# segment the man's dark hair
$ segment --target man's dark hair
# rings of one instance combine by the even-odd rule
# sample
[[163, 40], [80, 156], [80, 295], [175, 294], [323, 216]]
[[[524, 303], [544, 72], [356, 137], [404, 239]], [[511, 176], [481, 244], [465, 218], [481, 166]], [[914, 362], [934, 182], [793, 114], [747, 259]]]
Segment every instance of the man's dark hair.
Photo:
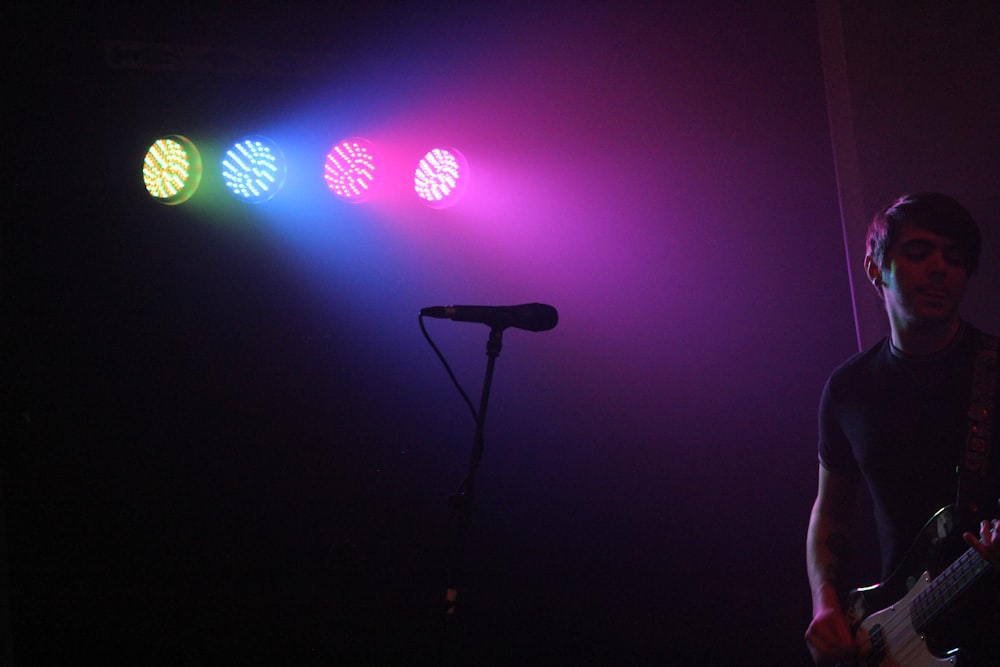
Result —
[[879, 267], [884, 267], [886, 255], [895, 242], [904, 224], [910, 224], [948, 239], [962, 252], [964, 265], [970, 276], [977, 272], [981, 247], [979, 227], [966, 208], [953, 198], [939, 193], [925, 192], [903, 195], [891, 205], [874, 216], [869, 226], [866, 242], [867, 252]]

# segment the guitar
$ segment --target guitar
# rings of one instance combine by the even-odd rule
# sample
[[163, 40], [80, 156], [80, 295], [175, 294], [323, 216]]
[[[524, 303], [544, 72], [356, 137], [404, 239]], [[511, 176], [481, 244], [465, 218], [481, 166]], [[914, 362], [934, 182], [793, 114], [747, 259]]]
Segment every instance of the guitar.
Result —
[[970, 547], [940, 573], [932, 577], [931, 572], [951, 538], [961, 533], [956, 529], [958, 509], [951, 505], [938, 511], [925, 525], [914, 544], [892, 576], [884, 583], [853, 590], [848, 597], [848, 618], [860, 644], [860, 664], [869, 667], [918, 667], [949, 664], [955, 664], [959, 650], [953, 648], [943, 653], [934, 651], [928, 644], [926, 630], [945, 613], [990, 570], [990, 563]]

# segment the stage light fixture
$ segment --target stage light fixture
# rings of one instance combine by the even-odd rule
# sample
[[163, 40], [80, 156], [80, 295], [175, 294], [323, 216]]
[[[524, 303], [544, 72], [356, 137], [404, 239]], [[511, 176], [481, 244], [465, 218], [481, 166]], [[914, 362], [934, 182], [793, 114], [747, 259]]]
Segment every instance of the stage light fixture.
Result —
[[171, 135], [159, 139], [150, 146], [145, 155], [143, 167], [143, 179], [148, 193], [162, 203], [172, 205], [183, 203], [189, 199], [196, 191], [200, 182], [202, 171], [201, 157], [194, 143], [184, 137], [177, 135]]
[[357, 137], [344, 140], [332, 147], [327, 157], [324, 169], [324, 177], [330, 190], [343, 200], [355, 204], [364, 202], [372, 196], [377, 180], [377, 161], [374, 144], [366, 139]]
[[447, 208], [458, 202], [468, 183], [469, 171], [466, 160], [460, 152], [452, 148], [436, 148], [429, 151], [420, 161], [414, 175], [414, 189], [418, 196], [430, 207], [440, 209]]
[[284, 157], [277, 145], [264, 137], [251, 136], [243, 139], [227, 150], [222, 161], [222, 176], [226, 185], [237, 199], [250, 203], [261, 203], [269, 200], [276, 195], [284, 183], [287, 168]]

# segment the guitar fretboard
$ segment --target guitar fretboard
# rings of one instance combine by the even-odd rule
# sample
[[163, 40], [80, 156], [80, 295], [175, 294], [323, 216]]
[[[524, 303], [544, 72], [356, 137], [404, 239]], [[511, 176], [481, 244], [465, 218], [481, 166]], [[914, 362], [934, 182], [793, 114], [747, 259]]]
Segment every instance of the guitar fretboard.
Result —
[[974, 549], [970, 548], [929, 583], [928, 587], [914, 598], [910, 606], [910, 615], [915, 627], [920, 631], [924, 629], [963, 594], [984, 574], [991, 568], [989, 562], [980, 556]]

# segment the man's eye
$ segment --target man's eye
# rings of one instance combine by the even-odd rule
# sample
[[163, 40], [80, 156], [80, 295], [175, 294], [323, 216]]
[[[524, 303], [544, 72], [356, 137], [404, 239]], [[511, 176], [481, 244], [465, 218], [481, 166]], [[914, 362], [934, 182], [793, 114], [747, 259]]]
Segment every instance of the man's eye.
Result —
[[[934, 244], [915, 241], [905, 244], [901, 249], [901, 253], [908, 261], [919, 262], [926, 260], [938, 248]], [[964, 254], [960, 249], [953, 247], [945, 247], [941, 249], [943, 260], [950, 265], [960, 267], [965, 266], [965, 259]]]
[[912, 243], [904, 246], [902, 250], [905, 257], [911, 260], [921, 260], [926, 258], [930, 252], [930, 246], [922, 243]]
[[943, 254], [945, 261], [954, 266], [965, 266], [965, 261], [964, 255], [959, 249], [946, 249]]

